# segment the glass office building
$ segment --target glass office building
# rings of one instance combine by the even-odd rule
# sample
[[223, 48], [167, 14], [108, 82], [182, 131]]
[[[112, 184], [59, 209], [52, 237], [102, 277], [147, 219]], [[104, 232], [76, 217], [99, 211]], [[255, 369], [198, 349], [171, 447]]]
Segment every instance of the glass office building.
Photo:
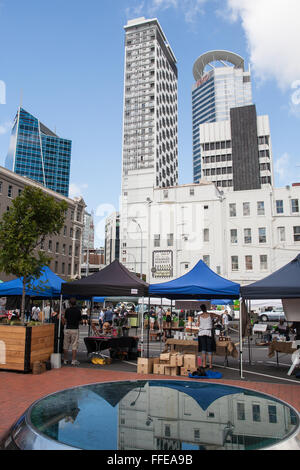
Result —
[[194, 182], [197, 183], [201, 180], [201, 160], [200, 137], [200, 124], [211, 122], [218, 122], [230, 119], [230, 109], [236, 107], [252, 105], [252, 95], [250, 71], [244, 71], [244, 59], [236, 54], [226, 51], [210, 51], [199, 57], [194, 64], [193, 71], [195, 82], [192, 89], [192, 114], [193, 136], [193, 172]]
[[19, 107], [13, 126], [10, 145], [5, 164], [6, 168], [20, 175], [33, 179], [48, 188], [64, 195], [68, 197], [69, 193], [70, 166], [71, 154], [71, 141], [60, 137], [50, 130], [35, 117], [23, 109]]

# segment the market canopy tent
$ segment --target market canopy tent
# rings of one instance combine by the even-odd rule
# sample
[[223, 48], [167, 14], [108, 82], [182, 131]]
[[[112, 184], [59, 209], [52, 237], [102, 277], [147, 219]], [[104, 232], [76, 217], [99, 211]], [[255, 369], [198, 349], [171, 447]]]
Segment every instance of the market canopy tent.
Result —
[[210, 269], [201, 259], [192, 270], [177, 279], [167, 282], [159, 284], [151, 284], [149, 287], [149, 295], [156, 296], [160, 296], [168, 298], [181, 300], [186, 299], [201, 299], [205, 300], [216, 299], [240, 299], [240, 285], [238, 284], [223, 278]]
[[61, 292], [64, 295], [99, 296], [148, 296], [148, 289], [149, 285], [128, 270], [117, 260], [116, 260], [100, 271], [79, 280], [63, 284]]
[[248, 300], [253, 299], [279, 299], [300, 298], [300, 254], [298, 254], [296, 258], [272, 274], [261, 280], [246, 286], [241, 287], [241, 295], [243, 298]]
[[[47, 299], [54, 298], [59, 298], [61, 291], [62, 284], [66, 282], [54, 273], [53, 273], [49, 267], [44, 266], [41, 271], [40, 277], [35, 278], [31, 278], [30, 282], [27, 284], [25, 294], [30, 297]], [[22, 296], [23, 288], [23, 278], [22, 277], [10, 281], [4, 282], [0, 284], [0, 297], [17, 296]]]

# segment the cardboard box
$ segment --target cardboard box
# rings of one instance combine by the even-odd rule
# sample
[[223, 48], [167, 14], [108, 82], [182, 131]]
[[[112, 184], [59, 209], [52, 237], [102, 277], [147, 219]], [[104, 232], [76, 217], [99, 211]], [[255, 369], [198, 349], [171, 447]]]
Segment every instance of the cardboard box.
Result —
[[180, 375], [183, 376], [189, 376], [189, 373], [191, 373], [197, 370], [197, 368], [196, 367], [192, 368], [181, 367], [180, 370]]
[[166, 368], [165, 364], [161, 364], [157, 363], [155, 365], [154, 363], [153, 369], [153, 373], [159, 375], [164, 375], [165, 371], [165, 366]]
[[197, 358], [196, 354], [185, 354], [184, 357], [184, 367], [189, 369], [193, 368], [197, 368]]
[[184, 364], [184, 355], [182, 354], [178, 354], [176, 357], [176, 364], [178, 367], [182, 367]]
[[137, 367], [137, 373], [140, 374], [149, 374], [153, 373], [153, 365], [159, 363], [159, 358], [138, 358]]
[[160, 361], [164, 362], [168, 362], [169, 364], [170, 358], [170, 353], [161, 353], [160, 356]]
[[171, 354], [169, 363], [171, 367], [176, 367], [177, 365], [177, 354]]
[[164, 374], [166, 375], [175, 376], [180, 375], [180, 368], [176, 366], [175, 367], [165, 366]]

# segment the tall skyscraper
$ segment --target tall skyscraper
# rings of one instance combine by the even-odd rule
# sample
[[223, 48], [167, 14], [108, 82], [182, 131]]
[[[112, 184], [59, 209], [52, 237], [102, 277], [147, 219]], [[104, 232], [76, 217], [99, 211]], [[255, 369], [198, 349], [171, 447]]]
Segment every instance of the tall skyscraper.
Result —
[[244, 59], [240, 56], [231, 52], [225, 51], [210, 51], [200, 56], [194, 64], [193, 71], [195, 82], [192, 89], [192, 114], [193, 136], [193, 175], [195, 184], [200, 181], [201, 173], [200, 124], [204, 123], [225, 121], [230, 119], [230, 109], [237, 107], [247, 106], [252, 104], [252, 96], [250, 71], [245, 71], [245, 66]]
[[143, 17], [128, 21], [124, 28], [126, 33], [125, 44], [124, 103], [122, 177], [123, 191], [126, 190], [126, 177], [130, 170], [142, 171], [151, 169], [153, 185], [157, 187], [167, 187], [176, 185], [178, 180], [177, 123], [177, 72], [176, 59], [157, 19], [146, 19]]
[[71, 152], [71, 141], [60, 137], [50, 130], [35, 117], [20, 107], [16, 115], [13, 126], [10, 145], [5, 164], [6, 168], [22, 176], [25, 176], [37, 181], [46, 187], [64, 195], [68, 197], [69, 191], [70, 168]]

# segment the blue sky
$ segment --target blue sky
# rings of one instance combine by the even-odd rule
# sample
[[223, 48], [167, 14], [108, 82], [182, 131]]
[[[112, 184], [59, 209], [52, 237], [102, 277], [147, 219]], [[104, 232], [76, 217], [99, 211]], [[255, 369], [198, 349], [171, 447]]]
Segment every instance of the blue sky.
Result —
[[276, 187], [300, 181], [300, 164], [298, 140], [300, 119], [300, 29], [298, 25], [300, 14], [300, 0], [183, 0], [87, 0], [83, 2], [76, 0], [52, 0], [48, 3], [37, 0], [0, 0], [0, 81], [6, 85], [5, 104], [0, 92], [0, 165], [4, 165], [9, 144], [10, 128], [22, 95], [23, 107], [60, 135], [73, 141], [71, 169], [71, 195], [82, 195], [87, 203], [87, 210], [95, 212], [96, 245], [101, 246], [105, 217], [119, 206], [121, 169], [124, 44], [124, 26], [128, 20], [137, 17], [158, 18], [178, 61], [178, 114], [179, 150], [179, 184], [192, 182], [191, 88], [193, 84], [192, 65], [199, 55], [211, 49], [227, 49], [242, 55], [251, 66], [254, 101], [258, 114], [268, 114], [270, 118]]

